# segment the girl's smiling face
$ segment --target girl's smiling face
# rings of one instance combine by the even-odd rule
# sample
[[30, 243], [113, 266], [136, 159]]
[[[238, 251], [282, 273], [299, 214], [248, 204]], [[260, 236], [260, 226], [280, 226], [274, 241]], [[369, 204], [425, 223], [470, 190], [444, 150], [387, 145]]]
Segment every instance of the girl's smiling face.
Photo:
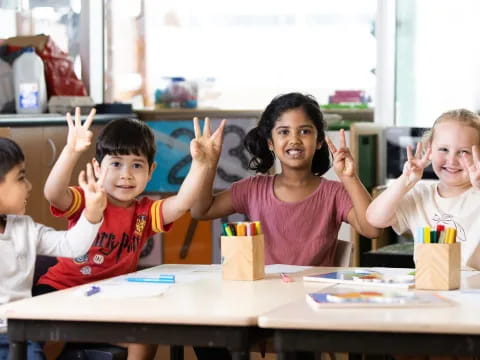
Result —
[[468, 171], [463, 166], [460, 160], [461, 157], [472, 157], [472, 146], [480, 144], [480, 138], [477, 130], [471, 127], [453, 120], [447, 120], [436, 125], [433, 139], [431, 145], [432, 152], [431, 155], [432, 166], [435, 173], [440, 180], [439, 189], [442, 196], [453, 196], [462, 192], [471, 187]]
[[280, 160], [282, 167], [287, 166], [293, 168], [305, 168], [310, 170], [312, 165], [312, 160], [316, 150], [320, 148], [321, 144], [317, 142], [318, 132], [314, 124], [302, 109], [293, 109], [285, 112], [277, 119], [271, 133], [271, 139], [268, 140], [269, 149], [275, 153], [276, 157]]

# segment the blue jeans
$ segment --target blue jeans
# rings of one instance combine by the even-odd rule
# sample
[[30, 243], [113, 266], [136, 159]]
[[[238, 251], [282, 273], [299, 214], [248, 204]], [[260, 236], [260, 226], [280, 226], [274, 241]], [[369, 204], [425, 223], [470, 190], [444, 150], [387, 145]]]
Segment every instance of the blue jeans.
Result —
[[[43, 351], [41, 347], [38, 343], [28, 341], [27, 348], [27, 360], [45, 360], [45, 355], [44, 357]], [[9, 342], [8, 338], [6, 334], [2, 334], [0, 337], [0, 360], [8, 360], [9, 350]]]

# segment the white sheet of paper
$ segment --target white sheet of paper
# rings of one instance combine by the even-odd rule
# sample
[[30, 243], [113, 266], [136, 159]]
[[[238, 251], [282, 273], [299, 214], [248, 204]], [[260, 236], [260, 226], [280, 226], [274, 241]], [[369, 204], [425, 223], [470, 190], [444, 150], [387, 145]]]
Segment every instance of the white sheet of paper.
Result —
[[303, 271], [312, 267], [308, 266], [287, 265], [283, 264], [272, 264], [270, 265], [265, 266], [265, 272], [266, 274], [285, 273], [294, 273]]

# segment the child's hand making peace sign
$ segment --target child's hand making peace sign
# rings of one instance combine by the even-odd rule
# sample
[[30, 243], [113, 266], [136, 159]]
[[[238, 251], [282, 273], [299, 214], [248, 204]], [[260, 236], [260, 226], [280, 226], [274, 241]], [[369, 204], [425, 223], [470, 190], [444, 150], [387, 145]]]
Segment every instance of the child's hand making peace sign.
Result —
[[81, 121], [80, 109], [77, 107], [75, 110], [75, 120], [73, 121], [70, 113], [67, 113], [66, 116], [68, 127], [67, 147], [72, 151], [81, 153], [88, 149], [90, 145], [92, 140], [93, 134], [89, 129], [93, 121], [96, 112], [97, 111], [93, 108], [82, 126]]
[[329, 148], [333, 155], [333, 165], [335, 172], [340, 179], [345, 178], [350, 178], [355, 176], [356, 172], [354, 160], [352, 156], [348, 147], [346, 146], [345, 133], [343, 129], [341, 129], [339, 134], [340, 140], [340, 147], [338, 148], [334, 145], [329, 137], [326, 137], [326, 141]]
[[465, 152], [460, 158], [460, 161], [462, 165], [468, 173], [472, 186], [480, 189], [480, 151], [478, 146], [474, 145], [472, 148], [472, 156], [468, 156]]
[[211, 167], [216, 167], [221, 151], [222, 146], [223, 130], [225, 126], [226, 120], [222, 120], [218, 128], [212, 134], [210, 127], [210, 119], [207, 117], [204, 124], [203, 135], [200, 129], [199, 121], [197, 117], [193, 118], [194, 125], [195, 137], [190, 144], [190, 151], [193, 160]]
[[408, 186], [412, 186], [422, 178], [424, 169], [430, 164], [429, 157], [431, 153], [431, 149], [429, 146], [426, 151], [422, 154], [423, 150], [422, 142], [418, 142], [416, 148], [415, 155], [413, 155], [411, 146], [407, 146], [407, 161], [404, 165], [403, 171], [403, 175], [406, 177]]

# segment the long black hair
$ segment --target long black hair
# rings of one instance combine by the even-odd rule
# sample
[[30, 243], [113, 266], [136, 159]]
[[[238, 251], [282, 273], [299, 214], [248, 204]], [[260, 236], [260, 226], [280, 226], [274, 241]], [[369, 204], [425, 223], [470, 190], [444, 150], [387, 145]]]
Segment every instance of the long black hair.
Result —
[[257, 127], [249, 131], [244, 140], [244, 145], [248, 152], [253, 156], [249, 163], [250, 169], [260, 173], [266, 173], [274, 164], [274, 155], [269, 149], [268, 144], [268, 140], [272, 138], [272, 131], [276, 121], [280, 118], [282, 114], [290, 110], [298, 109], [302, 109], [315, 126], [318, 133], [317, 142], [322, 144], [321, 148], [317, 149], [312, 160], [312, 173], [316, 175], [323, 175], [331, 166], [330, 155], [328, 147], [325, 141], [325, 133], [326, 125], [319, 105], [313, 96], [299, 93], [288, 93], [274, 98], [266, 108], [261, 117]]

